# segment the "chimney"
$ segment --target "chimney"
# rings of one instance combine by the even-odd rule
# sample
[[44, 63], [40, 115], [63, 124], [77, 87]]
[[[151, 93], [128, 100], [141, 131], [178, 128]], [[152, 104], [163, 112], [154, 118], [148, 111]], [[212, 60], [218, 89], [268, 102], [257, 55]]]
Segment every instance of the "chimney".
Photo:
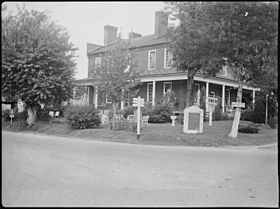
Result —
[[129, 35], [129, 39], [138, 38], [136, 37], [141, 37], [142, 35], [138, 33], [132, 32], [131, 32], [127, 35]]
[[156, 11], [155, 14], [155, 30], [154, 32], [156, 36], [160, 36], [165, 34], [167, 30], [168, 26], [168, 15], [165, 13], [161, 11]]
[[107, 25], [105, 25], [104, 28], [104, 46], [105, 46], [117, 40], [117, 32], [118, 28], [113, 26]]

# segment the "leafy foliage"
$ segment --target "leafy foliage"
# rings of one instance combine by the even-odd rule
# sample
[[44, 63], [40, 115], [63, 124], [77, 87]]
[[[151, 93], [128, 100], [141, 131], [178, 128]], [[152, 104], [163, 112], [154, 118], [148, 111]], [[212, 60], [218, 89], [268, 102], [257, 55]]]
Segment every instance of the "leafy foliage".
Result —
[[159, 105], [155, 105], [155, 106], [149, 114], [149, 123], [160, 123], [171, 122], [171, 118], [170, 117], [172, 114], [172, 110], [173, 110], [170, 105], [166, 103], [163, 103]]
[[106, 95], [112, 99], [113, 106], [124, 100], [128, 90], [130, 97], [134, 97], [137, 93], [138, 86], [140, 81], [138, 77], [139, 73], [134, 70], [134, 66], [137, 64], [133, 62], [133, 58], [129, 50], [129, 43], [125, 42], [122, 40], [118, 40], [111, 48], [109, 51], [102, 54], [102, 58], [101, 65], [97, 66], [96, 67], [93, 63], [90, 67], [90, 72], [91, 76], [95, 79], [98, 84], [98, 91], [105, 99], [104, 95]]
[[24, 8], [19, 8], [17, 15], [8, 14], [2, 18], [2, 94], [6, 100], [16, 100], [20, 99], [29, 107], [39, 108], [41, 104], [52, 104], [56, 102], [64, 101], [72, 97], [72, 82], [74, 74], [74, 70], [75, 64], [73, 60], [75, 49], [69, 39], [70, 38], [65, 28], [50, 21], [49, 17], [44, 12], [40, 12], [33, 10], [29, 11]]
[[259, 128], [248, 125], [249, 126], [242, 127], [244, 126], [240, 126], [238, 129], [238, 132], [243, 133], [258, 133], [259, 129]]
[[95, 106], [86, 105], [88, 106], [73, 106], [67, 107], [64, 114], [65, 114], [66, 122], [72, 129], [78, 129], [95, 128], [99, 127], [99, 126], [101, 122], [100, 116], [98, 115], [99, 111], [98, 110], [93, 107]]

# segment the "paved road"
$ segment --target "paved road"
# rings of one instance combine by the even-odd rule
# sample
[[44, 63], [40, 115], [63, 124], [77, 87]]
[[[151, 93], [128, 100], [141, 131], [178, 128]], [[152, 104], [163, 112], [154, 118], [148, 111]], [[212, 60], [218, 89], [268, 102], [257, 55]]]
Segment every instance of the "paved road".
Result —
[[2, 205], [8, 206], [153, 206], [278, 206], [278, 200], [277, 151], [276, 146], [243, 148], [208, 148], [155, 146], [149, 145], [138, 145], [114, 143], [29, 134], [13, 133], [2, 131]]

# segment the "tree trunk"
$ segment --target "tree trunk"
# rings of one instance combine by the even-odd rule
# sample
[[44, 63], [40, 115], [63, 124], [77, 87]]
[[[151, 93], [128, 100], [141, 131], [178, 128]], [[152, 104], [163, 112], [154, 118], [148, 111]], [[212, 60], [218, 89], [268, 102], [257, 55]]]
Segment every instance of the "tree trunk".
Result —
[[192, 86], [194, 78], [193, 76], [188, 76], [187, 84], [186, 97], [186, 108], [190, 106], [191, 106], [191, 100]]
[[116, 122], [116, 115], [117, 103], [114, 102], [112, 105], [113, 107], [113, 111], [112, 126], [112, 130], [115, 130]]
[[[229, 137], [233, 138], [237, 138], [238, 130], [239, 122], [240, 124], [241, 108], [239, 107], [237, 107], [235, 113], [233, 122], [230, 134], [229, 133]], [[239, 83], [237, 95], [237, 102], [241, 103], [242, 101], [242, 85], [240, 81]]]
[[27, 109], [28, 115], [27, 122], [29, 127], [31, 127], [35, 122], [37, 117], [37, 113], [35, 108], [29, 107]]

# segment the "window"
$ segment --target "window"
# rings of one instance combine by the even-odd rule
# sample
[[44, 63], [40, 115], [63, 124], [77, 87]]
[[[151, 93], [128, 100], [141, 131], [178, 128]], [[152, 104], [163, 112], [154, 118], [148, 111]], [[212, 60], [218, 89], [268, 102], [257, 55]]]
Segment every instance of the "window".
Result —
[[124, 107], [128, 107], [129, 105], [129, 92], [130, 91], [126, 90], [124, 92]]
[[209, 97], [211, 97], [215, 98], [215, 92], [211, 91], [209, 95]]
[[172, 66], [173, 56], [170, 50], [169, 50], [165, 48], [164, 61], [164, 68], [171, 68]]
[[227, 76], [227, 72], [228, 66], [226, 65], [222, 65], [222, 72], [224, 76]]
[[99, 106], [103, 106], [104, 98], [103, 94], [102, 93], [98, 93], [97, 100], [97, 105]]
[[225, 103], [228, 105], [230, 105], [230, 89], [226, 89], [225, 94]]
[[151, 70], [155, 69], [156, 67], [156, 50], [151, 50], [150, 52], [149, 50], [148, 65], [148, 69]]
[[101, 57], [97, 57], [96, 56], [95, 61], [94, 65], [95, 63], [95, 67], [100, 67], [101, 65]]
[[163, 94], [165, 94], [166, 93], [168, 89], [172, 90], [172, 82], [164, 82], [163, 89]]
[[200, 84], [196, 83], [196, 85], [195, 83], [193, 87], [194, 95], [196, 95], [194, 99], [194, 103], [199, 105], [200, 99]]
[[152, 101], [152, 95], [153, 87], [153, 83], [147, 83], [147, 101], [150, 102]]
[[106, 103], [112, 103], [112, 98], [110, 96], [106, 95]]

